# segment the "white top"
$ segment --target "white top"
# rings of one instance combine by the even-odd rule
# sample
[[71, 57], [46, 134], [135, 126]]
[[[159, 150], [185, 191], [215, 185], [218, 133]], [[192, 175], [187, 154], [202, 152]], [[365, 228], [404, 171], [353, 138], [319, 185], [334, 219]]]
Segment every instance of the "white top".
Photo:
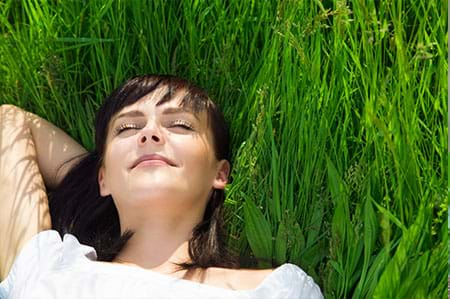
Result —
[[6, 279], [0, 283], [0, 298], [24, 298], [28, 299], [39, 298], [78, 298], [196, 298], [256, 298], [260, 299], [293, 298], [323, 298], [319, 288], [309, 276], [297, 266], [292, 264], [284, 264], [273, 271], [253, 290], [232, 290], [195, 282], [140, 268], [111, 263], [102, 263], [96, 262], [96, 253], [93, 247], [80, 244], [75, 236], [66, 233], [62, 241], [57, 231], [49, 230], [40, 233], [32, 238], [22, 250], [16, 259], [10, 272]]

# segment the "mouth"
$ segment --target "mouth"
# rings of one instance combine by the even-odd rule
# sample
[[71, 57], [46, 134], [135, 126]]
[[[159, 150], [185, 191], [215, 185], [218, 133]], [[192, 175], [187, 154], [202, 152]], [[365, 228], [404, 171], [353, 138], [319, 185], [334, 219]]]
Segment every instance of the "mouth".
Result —
[[147, 155], [144, 155], [140, 157], [135, 161], [131, 167], [131, 169], [141, 165], [143, 166], [146, 165], [166, 165], [175, 167], [177, 166], [174, 162], [167, 158], [163, 156], [156, 154], [151, 154]]

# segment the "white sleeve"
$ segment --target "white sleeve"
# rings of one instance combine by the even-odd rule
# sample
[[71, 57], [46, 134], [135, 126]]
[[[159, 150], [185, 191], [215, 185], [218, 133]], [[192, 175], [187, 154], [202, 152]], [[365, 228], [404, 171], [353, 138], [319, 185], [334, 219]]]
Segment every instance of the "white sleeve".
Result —
[[323, 296], [318, 285], [314, 281], [311, 277], [306, 274], [301, 268], [293, 264], [287, 263], [275, 269], [273, 273], [267, 277], [261, 286], [256, 289], [254, 293], [252, 293], [252, 298], [263, 299], [323, 299]]
[[60, 249], [61, 239], [58, 232], [53, 230], [48, 230], [39, 233], [31, 238], [22, 249], [16, 258], [8, 275], [5, 280], [0, 283], [0, 299], [14, 298], [21, 297], [20, 294], [27, 284], [27, 282], [37, 279], [39, 274], [43, 272], [51, 263], [47, 263], [48, 259], [56, 260], [60, 258]]
[[312, 299], [323, 299], [323, 296], [319, 287], [310, 276], [307, 275], [301, 268], [296, 265], [292, 264], [286, 264], [286, 268], [285, 275], [285, 280], [288, 285], [290, 291], [286, 298], [295, 299], [301, 299], [305, 298]]

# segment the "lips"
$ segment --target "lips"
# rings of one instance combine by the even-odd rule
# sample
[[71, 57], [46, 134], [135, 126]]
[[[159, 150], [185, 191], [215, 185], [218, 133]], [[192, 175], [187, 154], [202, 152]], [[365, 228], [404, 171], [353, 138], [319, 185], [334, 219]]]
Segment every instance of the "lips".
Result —
[[170, 166], [176, 166], [176, 164], [174, 162], [167, 158], [161, 155], [155, 154], [151, 154], [147, 155], [143, 155], [136, 160], [133, 164], [131, 168], [134, 168], [139, 164], [144, 161], [152, 161], [159, 162], [157, 161], [163, 162], [169, 165]]

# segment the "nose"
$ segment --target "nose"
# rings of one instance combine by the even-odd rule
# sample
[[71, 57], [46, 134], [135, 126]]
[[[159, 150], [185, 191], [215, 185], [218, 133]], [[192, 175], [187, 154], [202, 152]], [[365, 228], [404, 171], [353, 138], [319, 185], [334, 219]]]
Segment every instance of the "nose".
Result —
[[162, 134], [155, 128], [145, 128], [141, 130], [140, 135], [138, 138], [138, 144], [141, 146], [145, 145], [147, 142], [151, 142], [155, 144], [163, 144], [164, 140]]

